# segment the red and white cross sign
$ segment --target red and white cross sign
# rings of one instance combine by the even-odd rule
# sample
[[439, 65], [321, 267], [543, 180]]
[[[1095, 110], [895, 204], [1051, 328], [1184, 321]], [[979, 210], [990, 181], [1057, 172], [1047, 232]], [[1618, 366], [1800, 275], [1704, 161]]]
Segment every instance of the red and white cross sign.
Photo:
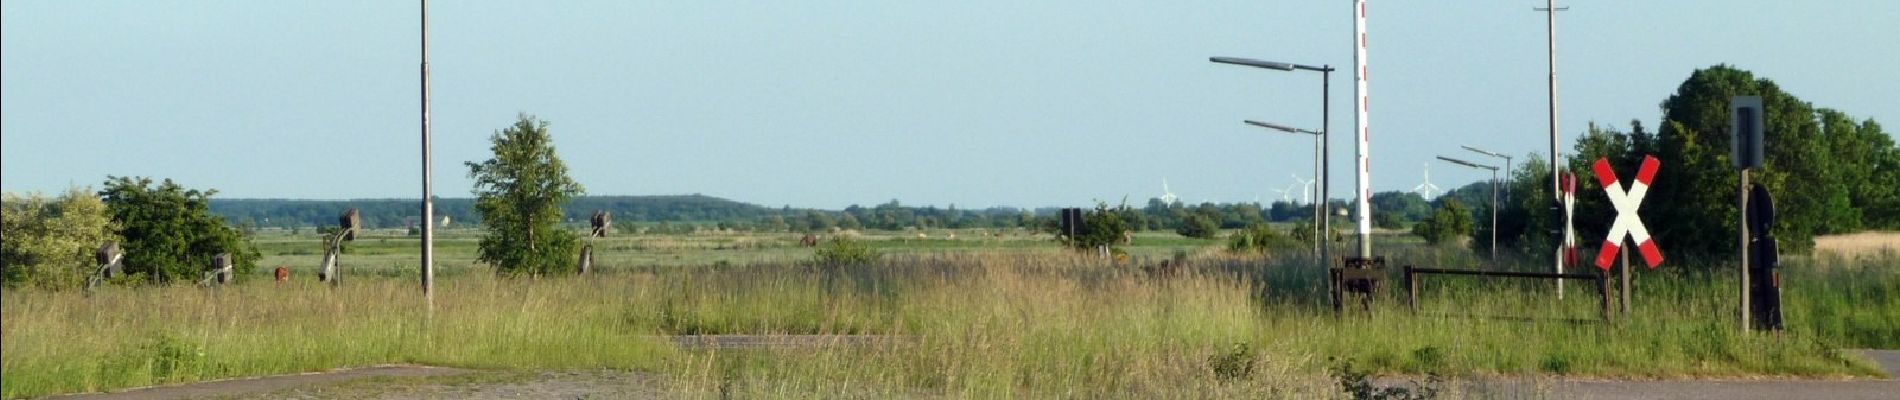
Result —
[[1597, 257], [1596, 263], [1599, 268], [1608, 271], [1625, 238], [1635, 243], [1648, 266], [1653, 269], [1662, 262], [1663, 258], [1654, 240], [1650, 236], [1637, 213], [1640, 204], [1661, 163], [1652, 156], [1645, 156], [1635, 180], [1627, 190], [1622, 190], [1621, 185], [1606, 159], [1600, 158], [1593, 166], [1594, 172], [1617, 213], [1603, 246]]
[[1561, 193], [1559, 198], [1564, 212], [1564, 226], [1562, 239], [1558, 251], [1563, 266], [1574, 266], [1581, 262], [1579, 254], [1579, 241], [1574, 226], [1573, 218], [1576, 199], [1575, 195], [1577, 183], [1575, 174], [1569, 172], [1565, 172], [1560, 175], [1560, 185]]

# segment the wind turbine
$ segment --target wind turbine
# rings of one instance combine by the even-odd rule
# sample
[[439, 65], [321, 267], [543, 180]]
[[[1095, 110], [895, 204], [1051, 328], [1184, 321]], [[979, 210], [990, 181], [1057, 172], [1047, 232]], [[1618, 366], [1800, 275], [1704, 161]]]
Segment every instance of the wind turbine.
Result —
[[1429, 169], [1430, 163], [1424, 163], [1424, 181], [1413, 189], [1414, 192], [1418, 193], [1428, 201], [1430, 201], [1434, 198], [1434, 194], [1440, 192], [1440, 188], [1430, 182], [1430, 178]]
[[1303, 202], [1307, 204], [1313, 204], [1312, 197], [1315, 180], [1311, 179], [1302, 179], [1297, 176], [1297, 174], [1290, 174], [1295, 181], [1305, 186], [1303, 193]]
[[1170, 189], [1166, 179], [1164, 177], [1163, 182], [1163, 190], [1164, 194], [1159, 199], [1165, 204], [1171, 206], [1177, 202], [1179, 198]]

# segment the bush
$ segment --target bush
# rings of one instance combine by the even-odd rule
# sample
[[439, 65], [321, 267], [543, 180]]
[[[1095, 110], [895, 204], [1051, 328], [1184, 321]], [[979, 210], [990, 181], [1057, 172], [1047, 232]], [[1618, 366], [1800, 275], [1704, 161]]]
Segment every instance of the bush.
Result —
[[1200, 239], [1212, 239], [1216, 237], [1220, 230], [1218, 219], [1196, 214], [1191, 214], [1182, 220], [1181, 224], [1176, 230], [1177, 233], [1183, 236]]
[[[1250, 252], [1267, 253], [1274, 249], [1288, 248], [1300, 245], [1300, 241], [1294, 239], [1273, 229], [1267, 224], [1254, 224], [1245, 229], [1231, 235], [1228, 248], [1232, 252]], [[1311, 237], [1310, 226], [1305, 230], [1300, 230], [1296, 228], [1295, 232], [1306, 232], [1306, 236]]]
[[882, 256], [867, 244], [842, 235], [837, 235], [816, 248], [814, 255], [814, 263], [824, 266], [855, 266], [869, 264], [878, 260]]

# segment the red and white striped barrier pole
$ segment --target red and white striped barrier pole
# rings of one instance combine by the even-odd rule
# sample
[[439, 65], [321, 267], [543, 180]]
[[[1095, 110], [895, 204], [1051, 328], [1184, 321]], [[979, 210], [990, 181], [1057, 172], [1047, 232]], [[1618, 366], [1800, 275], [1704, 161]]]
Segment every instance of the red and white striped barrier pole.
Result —
[[1369, 235], [1371, 224], [1369, 201], [1371, 195], [1369, 185], [1369, 154], [1368, 103], [1367, 34], [1367, 0], [1355, 0], [1354, 40], [1355, 44], [1354, 62], [1355, 80], [1356, 160], [1357, 180], [1355, 193], [1358, 198], [1356, 210], [1356, 227], [1359, 244], [1359, 257], [1366, 258], [1371, 257]]

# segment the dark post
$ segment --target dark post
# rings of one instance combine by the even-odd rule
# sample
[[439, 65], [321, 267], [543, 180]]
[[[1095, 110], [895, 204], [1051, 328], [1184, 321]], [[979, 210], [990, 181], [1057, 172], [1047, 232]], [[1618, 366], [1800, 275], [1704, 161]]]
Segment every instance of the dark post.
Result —
[[1608, 270], [1599, 270], [1596, 281], [1599, 290], [1601, 313], [1606, 322], [1612, 321], [1612, 313], [1610, 287], [1608, 279]]
[[1408, 305], [1413, 314], [1416, 314], [1418, 309], [1418, 295], [1419, 287], [1414, 272], [1414, 266], [1408, 265], [1404, 267], [1404, 275], [1405, 283], [1408, 288]]

